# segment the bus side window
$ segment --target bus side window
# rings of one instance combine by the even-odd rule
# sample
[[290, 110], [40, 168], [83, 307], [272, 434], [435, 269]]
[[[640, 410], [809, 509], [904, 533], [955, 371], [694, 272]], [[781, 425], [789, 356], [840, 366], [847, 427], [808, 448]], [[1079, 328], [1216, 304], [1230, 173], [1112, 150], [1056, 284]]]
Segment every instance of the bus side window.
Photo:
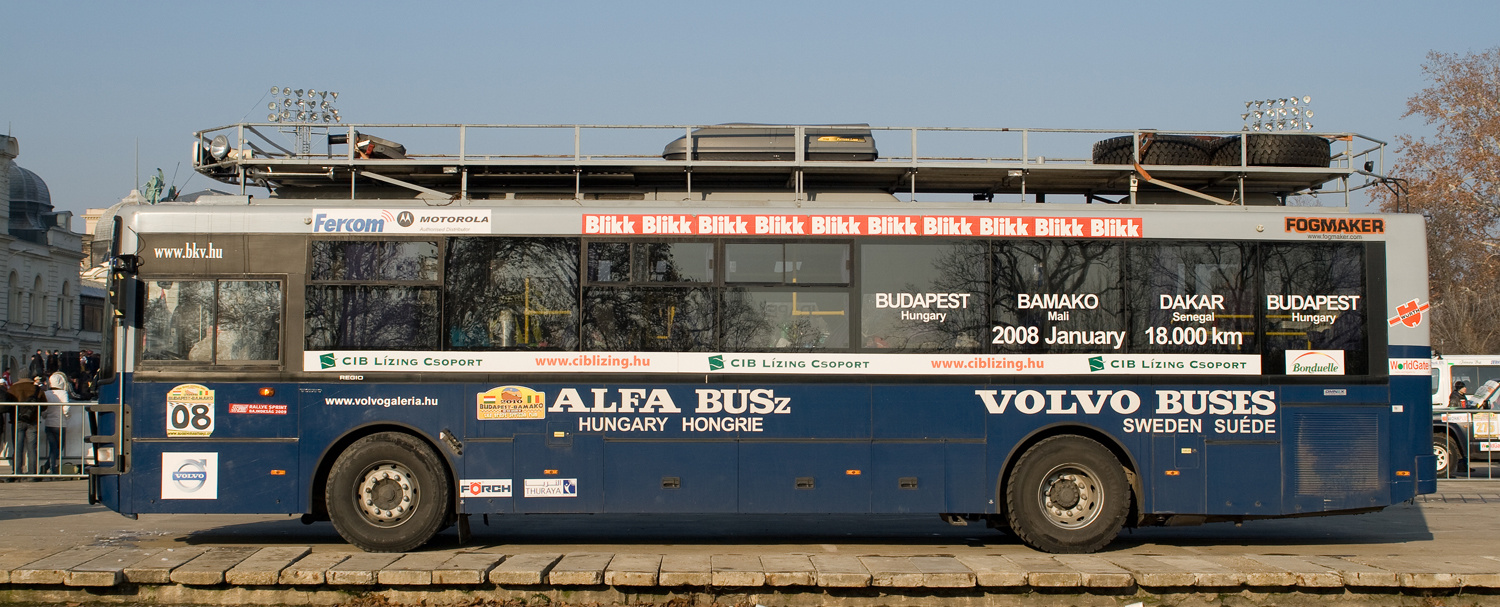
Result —
[[1360, 375], [1369, 373], [1363, 245], [1348, 243], [1269, 243], [1263, 245], [1265, 296], [1265, 353], [1262, 366], [1266, 374], [1282, 374], [1286, 372], [1285, 354], [1286, 350], [1340, 350], [1344, 353], [1345, 374]]
[[146, 282], [147, 294], [144, 315], [144, 345], [141, 356], [143, 361], [187, 361], [216, 364], [231, 364], [279, 361], [283, 305], [282, 283], [272, 280], [155, 280]]
[[447, 328], [447, 346], [455, 350], [528, 349], [571, 350], [578, 347], [579, 315], [579, 241], [572, 238], [451, 237], [445, 266], [443, 314]]

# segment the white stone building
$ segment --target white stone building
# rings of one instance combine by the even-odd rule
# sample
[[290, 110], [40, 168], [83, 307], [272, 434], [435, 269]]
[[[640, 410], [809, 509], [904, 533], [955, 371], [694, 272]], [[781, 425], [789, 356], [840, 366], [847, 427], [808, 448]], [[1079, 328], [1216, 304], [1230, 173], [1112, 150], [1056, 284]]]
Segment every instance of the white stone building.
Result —
[[105, 315], [104, 285], [80, 279], [80, 265], [85, 256], [81, 235], [70, 230], [71, 213], [54, 211], [46, 184], [38, 175], [15, 164], [19, 151], [18, 139], [0, 135], [0, 224], [8, 227], [0, 236], [0, 276], [4, 276], [5, 294], [0, 303], [0, 368], [11, 372], [12, 378], [21, 378], [31, 354], [37, 350], [75, 352], [85, 349], [100, 350]]

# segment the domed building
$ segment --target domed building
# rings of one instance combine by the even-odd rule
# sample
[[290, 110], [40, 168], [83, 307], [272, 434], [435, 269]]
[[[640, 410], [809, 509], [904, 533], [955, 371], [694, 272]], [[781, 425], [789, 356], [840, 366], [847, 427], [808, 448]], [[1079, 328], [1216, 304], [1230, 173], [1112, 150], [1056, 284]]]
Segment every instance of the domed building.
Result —
[[31, 354], [38, 350], [68, 352], [100, 349], [103, 326], [104, 291], [99, 283], [88, 284], [80, 279], [80, 263], [85, 257], [81, 235], [70, 230], [72, 213], [54, 211], [47, 183], [35, 173], [16, 164], [15, 159], [19, 154], [18, 139], [0, 135], [0, 203], [0, 224], [8, 227], [0, 236], [0, 276], [4, 277], [5, 295], [0, 301], [0, 370], [8, 371], [13, 381], [23, 378]]

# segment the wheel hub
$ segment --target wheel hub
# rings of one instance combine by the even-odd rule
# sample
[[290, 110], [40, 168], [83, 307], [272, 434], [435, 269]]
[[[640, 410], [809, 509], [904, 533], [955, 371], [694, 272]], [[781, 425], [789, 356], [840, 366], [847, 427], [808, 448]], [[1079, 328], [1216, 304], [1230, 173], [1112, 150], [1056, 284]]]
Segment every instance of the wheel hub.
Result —
[[360, 513], [372, 523], [387, 527], [399, 525], [410, 516], [418, 502], [419, 495], [410, 470], [399, 464], [388, 462], [373, 466], [362, 476], [357, 497]]
[[1065, 529], [1081, 529], [1092, 523], [1099, 515], [1103, 508], [1104, 496], [1099, 475], [1079, 464], [1066, 464], [1055, 467], [1043, 477], [1039, 495], [1043, 515], [1052, 524]]

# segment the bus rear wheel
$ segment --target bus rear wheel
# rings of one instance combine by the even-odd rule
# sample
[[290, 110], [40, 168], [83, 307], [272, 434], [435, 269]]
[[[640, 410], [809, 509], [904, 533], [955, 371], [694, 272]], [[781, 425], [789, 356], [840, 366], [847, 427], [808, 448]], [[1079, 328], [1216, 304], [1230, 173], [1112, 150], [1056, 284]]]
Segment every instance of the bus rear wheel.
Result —
[[1067, 435], [1048, 438], [1031, 447], [1021, 456], [1010, 475], [1005, 497], [1007, 516], [1012, 531], [1027, 545], [1048, 553], [1088, 553], [1097, 551], [1114, 539], [1122, 528], [1129, 511], [1130, 495], [1123, 467], [1115, 455], [1098, 442], [1084, 437]]
[[357, 440], [339, 455], [329, 473], [326, 492], [327, 506], [330, 518], [339, 534], [352, 545], [369, 552], [402, 552], [414, 549], [428, 542], [446, 524], [452, 499], [451, 492], [440, 457], [425, 443], [407, 434], [388, 432], [375, 434]]

